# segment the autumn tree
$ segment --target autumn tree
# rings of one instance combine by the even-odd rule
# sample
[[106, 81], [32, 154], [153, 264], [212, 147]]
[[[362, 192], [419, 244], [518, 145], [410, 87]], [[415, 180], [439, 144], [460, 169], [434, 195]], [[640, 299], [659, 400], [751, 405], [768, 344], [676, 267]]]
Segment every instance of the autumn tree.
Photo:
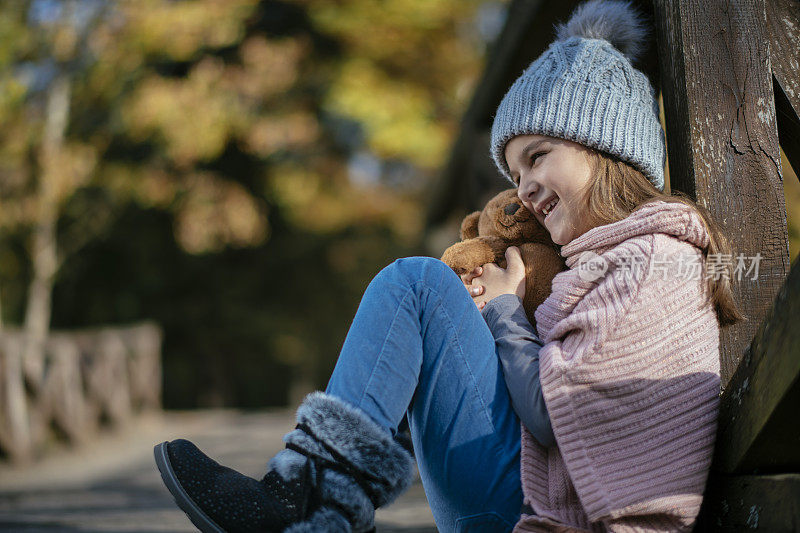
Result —
[[[386, 228], [385, 238], [413, 246], [421, 227], [420, 197], [444, 158], [479, 68], [486, 41], [476, 27], [476, 1], [434, 0], [396, 0], [381, 2], [214, 0], [177, 1], [33, 0], [3, 4], [0, 61], [4, 90], [0, 98], [2, 171], [0, 222], [6, 235], [29, 242], [29, 261], [18, 261], [25, 272], [3, 274], [4, 259], [0, 256], [0, 278], [6, 285], [30, 278], [28, 305], [4, 305], [6, 318], [22, 318], [15, 310], [25, 307], [25, 320], [41, 339], [49, 322], [50, 286], [65, 294], [72, 290], [59, 282], [66, 267], [70, 286], [80, 287], [81, 308], [64, 298], [56, 303], [58, 323], [71, 326], [102, 321], [91, 309], [111, 320], [134, 317], [90, 298], [102, 269], [89, 265], [101, 242], [124, 250], [123, 217], [133, 207], [167, 216], [176, 248], [189, 257], [214, 259], [239, 250], [263, 259], [264, 276], [278, 278], [288, 260], [306, 283], [278, 291], [283, 301], [266, 303], [247, 328], [267, 331], [270, 339], [253, 342], [286, 364], [304, 366], [319, 381], [319, 353], [333, 351], [367, 275], [377, 268], [367, 257], [376, 250], [357, 244], [353, 236], [370, 228]], [[347, 295], [333, 296], [317, 272], [325, 269]], [[210, 300], [226, 288], [207, 283], [194, 289]], [[323, 300], [334, 297], [350, 302], [342, 317]], [[120, 288], [108, 287], [95, 298], [112, 302]], [[321, 318], [316, 328], [303, 322], [314, 308]], [[220, 364], [209, 354], [205, 365]], [[291, 302], [295, 293], [307, 301]], [[314, 255], [315, 264], [301, 266]]]

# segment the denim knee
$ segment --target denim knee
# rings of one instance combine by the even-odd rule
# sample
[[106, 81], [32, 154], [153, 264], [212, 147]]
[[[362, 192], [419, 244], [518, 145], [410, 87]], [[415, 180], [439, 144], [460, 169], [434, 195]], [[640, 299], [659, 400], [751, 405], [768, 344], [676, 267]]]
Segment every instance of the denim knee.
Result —
[[430, 288], [440, 288], [443, 283], [452, 283], [458, 285], [462, 284], [461, 280], [450, 267], [439, 259], [425, 256], [414, 256], [412, 257], [399, 258], [386, 267], [381, 273], [390, 276], [395, 279], [400, 278], [410, 285], [421, 281]]

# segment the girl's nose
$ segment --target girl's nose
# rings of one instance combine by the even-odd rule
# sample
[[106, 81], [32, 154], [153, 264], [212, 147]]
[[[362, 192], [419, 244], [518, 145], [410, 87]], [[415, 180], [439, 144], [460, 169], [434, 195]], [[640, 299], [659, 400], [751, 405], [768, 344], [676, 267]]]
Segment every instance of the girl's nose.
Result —
[[532, 200], [539, 188], [538, 184], [530, 180], [523, 180], [520, 185], [518, 191], [518, 195], [520, 199], [524, 202]]

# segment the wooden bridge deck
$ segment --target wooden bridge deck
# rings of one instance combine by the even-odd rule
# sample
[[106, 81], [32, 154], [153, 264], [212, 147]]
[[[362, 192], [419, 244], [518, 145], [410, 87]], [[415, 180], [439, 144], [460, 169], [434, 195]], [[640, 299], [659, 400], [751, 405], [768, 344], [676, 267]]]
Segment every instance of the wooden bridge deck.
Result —
[[[202, 449], [225, 464], [255, 477], [263, 475], [267, 459], [282, 448], [281, 436], [294, 425], [290, 411], [243, 413], [228, 411], [205, 411], [186, 413], [169, 413], [140, 419], [136, 424], [118, 434], [103, 436], [80, 450], [57, 450], [40, 463], [24, 468], [0, 464], [0, 531], [41, 532], [185, 532], [196, 531], [183, 513], [175, 506], [170, 495], [163, 486], [153, 460], [152, 447], [159, 442], [180, 437], [190, 438]], [[432, 516], [418, 479], [406, 495], [389, 507], [378, 511], [377, 519], [378, 531], [388, 533], [435, 533]]]

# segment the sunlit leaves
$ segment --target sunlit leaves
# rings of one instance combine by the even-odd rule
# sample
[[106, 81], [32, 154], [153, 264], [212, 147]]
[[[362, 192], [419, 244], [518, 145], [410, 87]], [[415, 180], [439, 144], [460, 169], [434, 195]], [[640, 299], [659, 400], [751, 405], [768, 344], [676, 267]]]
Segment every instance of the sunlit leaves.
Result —
[[263, 157], [267, 157], [281, 150], [288, 150], [305, 146], [313, 142], [320, 134], [319, 124], [315, 116], [308, 112], [297, 111], [278, 115], [266, 115], [258, 118], [252, 125], [245, 138], [246, 145], [248, 150]]
[[145, 209], [156, 209], [170, 211], [175, 203], [181, 185], [174, 174], [155, 166], [137, 166], [118, 163], [107, 163], [101, 172], [102, 180], [101, 185], [110, 192], [118, 204], [123, 205], [129, 202], [133, 202]]
[[157, 134], [164, 143], [167, 155], [180, 166], [186, 166], [196, 162], [210, 160], [218, 156], [224, 148], [229, 138], [244, 118], [244, 110], [235, 94], [222, 89], [224, 72], [224, 65], [218, 60], [207, 58], [196, 65], [185, 80], [164, 78], [154, 74], [145, 79], [132, 97], [128, 105], [123, 108], [123, 115], [132, 137], [143, 142], [149, 135]]
[[102, 185], [112, 194], [114, 204], [122, 205], [132, 201], [143, 208], [170, 211], [174, 213], [174, 233], [176, 241], [187, 252], [194, 254], [218, 252], [227, 246], [240, 247], [259, 246], [269, 237], [268, 209], [265, 202], [247, 191], [241, 184], [211, 172], [193, 171], [186, 174], [170, 172], [163, 168], [117, 164], [109, 164], [103, 170], [104, 181]]
[[421, 204], [414, 199], [391, 193], [381, 187], [365, 188], [353, 186], [341, 176], [331, 176], [333, 169], [322, 161], [317, 167], [303, 167], [290, 163], [276, 165], [270, 172], [267, 195], [275, 201], [294, 226], [315, 233], [332, 234], [350, 226], [382, 226], [390, 228], [397, 237], [410, 242], [418, 235], [423, 221]]
[[365, 124], [369, 147], [382, 157], [401, 157], [423, 167], [437, 167], [442, 164], [447, 144], [453, 135], [469, 91], [479, 72], [483, 43], [475, 35], [471, 17], [479, 2], [472, 0], [389, 0], [382, 2], [354, 0], [347, 3], [320, 0], [307, 3], [313, 7], [309, 13], [320, 27], [338, 37], [345, 45], [347, 58], [332, 85], [328, 105], [335, 111], [343, 113]]
[[64, 144], [55, 156], [56, 160], [50, 163], [57, 173], [57, 178], [54, 182], [55, 201], [59, 204], [63, 204], [76, 190], [88, 183], [93, 173], [97, 163], [97, 152], [94, 146], [74, 141]]
[[239, 54], [241, 61], [241, 66], [229, 66], [226, 76], [228, 90], [236, 91], [247, 97], [256, 100], [266, 100], [287, 90], [297, 81], [299, 73], [299, 63], [309, 52], [307, 44], [302, 39], [290, 38], [278, 40], [269, 40], [262, 36], [248, 38], [240, 47]]
[[[7, 243], [22, 242], [30, 232], [42, 175], [56, 178], [53, 196], [57, 196], [59, 249], [67, 258], [57, 276], [54, 318], [58, 326], [125, 320], [146, 316], [162, 321], [169, 342], [165, 344], [166, 397], [195, 406], [199, 388], [215, 403], [244, 388], [251, 390], [254, 405], [264, 401], [264, 390], [285, 387], [284, 373], [275, 374], [276, 360], [302, 370], [310, 384], [327, 377], [326, 364], [333, 364], [349, 315], [368, 280], [382, 265], [416, 245], [424, 218], [419, 193], [444, 158], [480, 66], [482, 49], [473, 32], [472, 13], [479, 0], [38, 0], [35, 25], [27, 15], [30, 2], [9, 0], [0, 4], [0, 227], [4, 239], [0, 254], [0, 280], [6, 317], [19, 321], [30, 257]], [[48, 164], [40, 154], [48, 83], [63, 73], [69, 78], [71, 96], [64, 142]], [[87, 17], [65, 17], [60, 5], [80, 10], [90, 3], [104, 13], [75, 31]]]
[[[462, 0], [390, 0], [379, 2], [360, 0], [342, 3], [324, 0], [313, 2], [312, 17], [324, 29], [344, 36], [348, 42], [357, 44], [388, 45], [389, 51], [396, 51], [405, 42], [427, 32], [446, 29], [449, 23], [471, 12], [474, 8], [474, 3]], [[387, 52], [376, 49], [374, 52], [378, 54]], [[394, 50], [390, 44], [394, 43]]]
[[218, 251], [229, 245], [241, 247], [261, 244], [268, 236], [268, 226], [264, 204], [254, 198], [239, 184], [208, 173], [197, 173], [187, 178], [177, 206], [175, 232], [176, 239], [184, 249], [191, 253], [204, 253]]
[[450, 138], [449, 133], [436, 118], [431, 100], [420, 88], [402, 80], [392, 79], [366, 61], [352, 60], [343, 65], [327, 99], [327, 105], [333, 110], [353, 117], [363, 124], [367, 132], [369, 145], [379, 156], [406, 158], [424, 166], [433, 167], [441, 162]]
[[244, 35], [244, 23], [257, 4], [257, 0], [214, 0], [192, 1], [129, 0], [121, 3], [120, 10], [124, 23], [125, 38], [129, 39], [141, 53], [167, 56], [171, 60], [182, 61], [195, 59], [206, 49], [237, 45]]
[[7, 0], [0, 8], [0, 65], [4, 70], [10, 66], [25, 51], [31, 46], [32, 38], [30, 30], [22, 22], [24, 15], [24, 2], [12, 1]]
[[[63, 162], [64, 176], [59, 176], [59, 202], [86, 185], [105, 187], [120, 206], [128, 201], [173, 213], [177, 243], [193, 253], [219, 250], [225, 246], [256, 245], [268, 237], [265, 202], [274, 202], [291, 221], [306, 231], [326, 233], [355, 224], [384, 223], [406, 236], [417, 225], [419, 207], [399, 190], [382, 189], [379, 184], [350, 183], [347, 174], [348, 157], [334, 141], [335, 127], [321, 120], [321, 115], [342, 116], [360, 125], [365, 145], [350, 146], [381, 159], [403, 161], [429, 174], [443, 162], [462, 109], [455, 94], [476, 76], [481, 56], [463, 30], [479, 0], [355, 0], [346, 3], [317, 0], [301, 1], [313, 29], [342, 45], [342, 56], [319, 56], [314, 34], [305, 30], [277, 37], [249, 26], [273, 6], [254, 0], [127, 0], [111, 3], [78, 51], [78, 33], [58, 16], [40, 17], [47, 28], [29, 39], [27, 27], [14, 17], [0, 18], [0, 66], [36, 43], [39, 51], [50, 50], [51, 57], [34, 57], [34, 63], [80, 56], [79, 69], [72, 72], [71, 128]], [[0, 133], [0, 175], [16, 206], [24, 206], [24, 188], [37, 171], [27, 160], [36, 149], [42, 124], [41, 109], [26, 104], [26, 87], [5, 68], [0, 79], [0, 116], [6, 131]], [[254, 180], [264, 179], [264, 198], [240, 184], [253, 180], [218, 162], [229, 151], [239, 151], [263, 165]], [[124, 150], [136, 151], [133, 160], [126, 159]], [[115, 154], [106, 153], [113, 140]]]

